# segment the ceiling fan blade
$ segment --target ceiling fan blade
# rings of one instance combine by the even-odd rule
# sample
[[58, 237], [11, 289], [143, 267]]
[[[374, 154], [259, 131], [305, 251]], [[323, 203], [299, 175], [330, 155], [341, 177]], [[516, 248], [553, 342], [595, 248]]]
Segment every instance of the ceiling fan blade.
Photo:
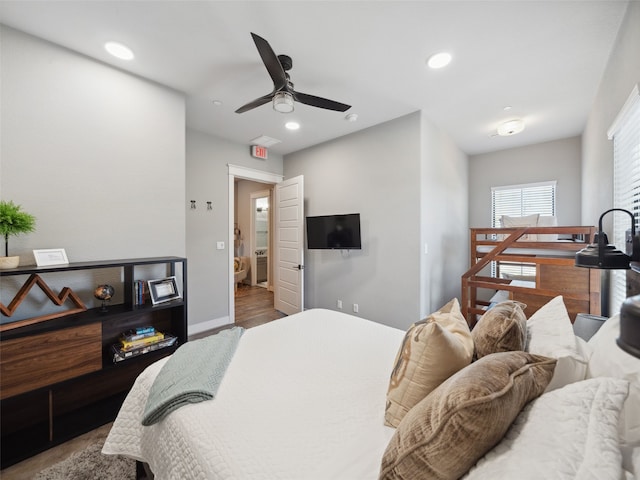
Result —
[[287, 79], [286, 74], [277, 56], [267, 41], [263, 38], [251, 32], [252, 37], [263, 62], [274, 83], [274, 91], [282, 89], [287, 83]]
[[342, 112], [348, 110], [351, 106], [342, 103], [327, 99], [311, 95], [298, 92], [291, 92], [295, 100], [308, 105], [321, 108], [326, 109]]
[[274, 93], [271, 93], [264, 96], [254, 100], [239, 108], [234, 113], [243, 113], [247, 111], [267, 103], [273, 99]]

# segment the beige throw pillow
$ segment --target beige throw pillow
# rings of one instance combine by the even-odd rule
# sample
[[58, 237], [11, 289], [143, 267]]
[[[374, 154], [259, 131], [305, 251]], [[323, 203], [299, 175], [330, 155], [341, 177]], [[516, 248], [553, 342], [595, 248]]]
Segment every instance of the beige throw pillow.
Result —
[[504, 352], [486, 356], [453, 375], [413, 408], [403, 419], [389, 443], [383, 456], [379, 480], [457, 479], [470, 469], [479, 459], [502, 439], [509, 427], [527, 403], [542, 394], [553, 374], [556, 360], [523, 352]]
[[524, 313], [525, 303], [508, 300], [499, 303], [486, 312], [474, 327], [471, 333], [474, 341], [477, 359], [493, 353], [512, 351], [525, 351], [527, 336], [527, 319]]
[[474, 347], [468, 325], [461, 312], [458, 300], [453, 299], [443, 307], [426, 318], [412, 325], [407, 332], [397, 354], [388, 389], [384, 423], [389, 426], [396, 427], [408, 411], [445, 380], [453, 374], [471, 363]]
[[[502, 227], [509, 228], [532, 227], [537, 227], [540, 214], [532, 214], [526, 216], [516, 217], [505, 215], [502, 216], [500, 220], [501, 220]], [[518, 241], [537, 241], [537, 234], [527, 234], [520, 237]]]

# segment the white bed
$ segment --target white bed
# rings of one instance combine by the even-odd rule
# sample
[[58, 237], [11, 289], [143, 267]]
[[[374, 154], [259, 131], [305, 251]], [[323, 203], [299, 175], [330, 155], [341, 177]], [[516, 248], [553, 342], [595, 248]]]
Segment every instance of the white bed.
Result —
[[[116, 419], [103, 449], [103, 453], [123, 455], [148, 463], [157, 480], [170, 479], [359, 480], [378, 479], [383, 454], [396, 429], [384, 425], [385, 402], [391, 371], [405, 332], [349, 315], [315, 308], [245, 331], [214, 400], [182, 407], [157, 424], [145, 427], [140, 424], [151, 384], [167, 359], [163, 359], [150, 366], [139, 376]], [[580, 438], [569, 439], [577, 448], [572, 461], [584, 467], [590, 457], [606, 464], [598, 478], [634, 478], [630, 472], [623, 473], [616, 426], [620, 405], [610, 407], [608, 421], [597, 412], [603, 409], [597, 397], [626, 397], [628, 384], [602, 381], [565, 392], [561, 389], [541, 395], [539, 405], [543, 412], [522, 412], [511, 435], [517, 441], [511, 450], [517, 451], [519, 437], [525, 450], [521, 457], [538, 464], [530, 447], [540, 441], [539, 435], [553, 437], [553, 425], [542, 428], [544, 420], [536, 421], [536, 429], [519, 434], [517, 428], [527, 427], [527, 414], [533, 418], [550, 408], [561, 410], [579, 395], [587, 395], [579, 402], [585, 410], [574, 423], [582, 424]], [[499, 443], [468, 475], [469, 479], [497, 479], [492, 468], [498, 462], [490, 457], [500, 448]], [[627, 464], [638, 458], [638, 450], [629, 449]], [[578, 478], [569, 469], [553, 478]], [[551, 445], [543, 454], [565, 455]], [[519, 478], [550, 478], [529, 475], [525, 468]], [[572, 432], [566, 432], [561, 444], [567, 441]], [[556, 413], [554, 424], [563, 423]], [[514, 458], [515, 465], [520, 464], [523, 458]], [[565, 414], [571, 417], [571, 411], [567, 406]], [[503, 448], [511, 440], [505, 437]]]

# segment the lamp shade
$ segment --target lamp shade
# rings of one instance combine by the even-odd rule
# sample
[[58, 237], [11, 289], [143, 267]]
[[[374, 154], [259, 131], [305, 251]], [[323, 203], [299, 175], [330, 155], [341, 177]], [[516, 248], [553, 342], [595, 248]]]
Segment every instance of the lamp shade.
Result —
[[627, 298], [623, 303], [620, 312], [620, 335], [616, 343], [621, 349], [634, 356], [640, 359], [640, 295]]

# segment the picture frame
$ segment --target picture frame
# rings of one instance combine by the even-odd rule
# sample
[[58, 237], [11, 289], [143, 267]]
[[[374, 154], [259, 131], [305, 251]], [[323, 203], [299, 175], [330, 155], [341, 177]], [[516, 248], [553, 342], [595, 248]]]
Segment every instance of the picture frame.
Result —
[[147, 281], [152, 304], [155, 305], [167, 302], [174, 300], [181, 299], [182, 296], [179, 290], [175, 276], [152, 280]]
[[36, 264], [38, 266], [44, 266], [63, 265], [69, 263], [67, 255], [64, 248], [55, 248], [51, 249], [41, 249], [33, 250], [33, 254], [35, 258]]

